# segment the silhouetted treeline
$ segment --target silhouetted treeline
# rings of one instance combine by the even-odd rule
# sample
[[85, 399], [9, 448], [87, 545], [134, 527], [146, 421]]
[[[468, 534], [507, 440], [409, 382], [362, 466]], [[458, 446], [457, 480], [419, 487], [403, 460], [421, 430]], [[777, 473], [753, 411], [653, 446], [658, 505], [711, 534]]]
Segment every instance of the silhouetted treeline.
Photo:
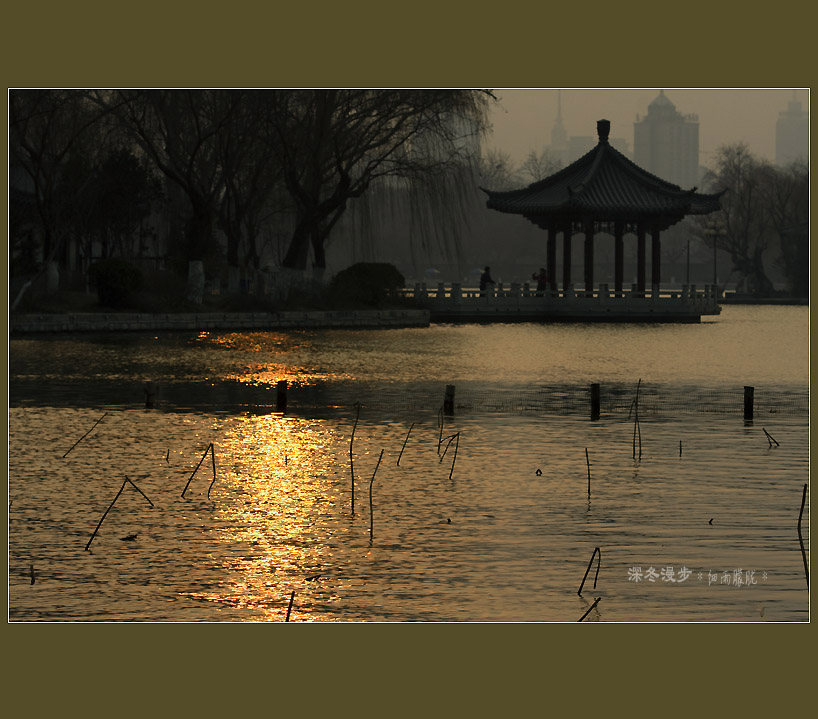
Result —
[[[12, 90], [9, 95], [11, 175], [12, 274], [33, 275], [52, 261], [65, 264], [71, 251], [87, 261], [92, 256], [141, 256], [139, 228], [153, 212], [165, 217], [169, 256], [182, 270], [189, 260], [259, 267], [265, 234], [288, 232], [280, 264], [288, 268], [325, 267], [325, 247], [332, 231], [351, 204], [380, 184], [401, 182], [411, 194], [445, 197], [444, 208], [456, 206], [458, 179], [471, 172], [492, 97], [489, 91], [467, 90], [55, 90]], [[227, 242], [218, 242], [216, 230], [220, 230]]]
[[769, 297], [775, 294], [766, 263], [773, 262], [786, 279], [789, 293], [796, 297], [807, 298], [809, 282], [809, 252], [808, 229], [809, 207], [809, 168], [807, 162], [799, 160], [784, 167], [778, 167], [752, 154], [744, 142], [719, 147], [713, 164], [704, 177], [708, 192], [728, 188], [721, 200], [723, 210], [710, 216], [695, 218], [694, 226], [697, 235], [706, 243], [728, 253], [732, 261], [731, 274], [737, 275], [739, 288], [748, 294]]

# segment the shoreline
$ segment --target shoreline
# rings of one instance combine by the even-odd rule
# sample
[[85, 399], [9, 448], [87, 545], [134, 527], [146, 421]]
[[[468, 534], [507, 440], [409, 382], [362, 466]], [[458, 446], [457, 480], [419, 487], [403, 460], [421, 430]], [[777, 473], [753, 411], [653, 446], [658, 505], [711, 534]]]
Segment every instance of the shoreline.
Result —
[[155, 313], [67, 313], [63, 314], [31, 313], [9, 316], [9, 334], [68, 332], [148, 331], [258, 330], [350, 328], [389, 328], [428, 327], [430, 323], [430, 311], [421, 309], [379, 310], [247, 312]]

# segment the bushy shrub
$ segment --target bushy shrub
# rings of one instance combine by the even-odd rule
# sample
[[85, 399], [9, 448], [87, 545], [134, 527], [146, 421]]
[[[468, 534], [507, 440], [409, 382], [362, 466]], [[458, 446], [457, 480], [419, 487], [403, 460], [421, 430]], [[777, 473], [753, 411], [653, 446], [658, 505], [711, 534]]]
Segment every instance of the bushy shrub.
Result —
[[330, 282], [330, 293], [334, 301], [344, 303], [361, 303], [367, 305], [380, 305], [399, 288], [403, 287], [405, 281], [403, 276], [395, 266], [389, 263], [356, 263], [336, 274]]
[[135, 294], [142, 286], [143, 277], [140, 269], [124, 260], [115, 258], [109, 258], [94, 263], [89, 269], [89, 278], [91, 283], [96, 289], [99, 303], [105, 307], [118, 308], [126, 308], [131, 306], [134, 300]]

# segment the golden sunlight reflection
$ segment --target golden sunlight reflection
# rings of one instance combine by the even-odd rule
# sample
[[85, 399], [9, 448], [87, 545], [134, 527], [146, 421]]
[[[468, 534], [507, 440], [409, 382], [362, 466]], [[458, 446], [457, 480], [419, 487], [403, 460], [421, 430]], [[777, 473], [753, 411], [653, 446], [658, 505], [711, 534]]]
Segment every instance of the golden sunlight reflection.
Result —
[[339, 449], [344, 443], [335, 430], [322, 421], [272, 414], [237, 419], [227, 428], [216, 449], [224, 484], [217, 502], [214, 518], [222, 556], [210, 559], [226, 564], [235, 578], [232, 584], [199, 594], [199, 598], [254, 611], [258, 620], [281, 621], [285, 618], [291, 592], [296, 591], [293, 612], [298, 621], [315, 621], [319, 616], [310, 612], [311, 604], [333, 602], [333, 594], [324, 591], [317, 579], [332, 561], [333, 534], [339, 532], [338, 515], [342, 513], [338, 473], [346, 459]]
[[329, 368], [311, 367], [292, 354], [309, 350], [311, 345], [308, 339], [290, 334], [271, 332], [233, 332], [214, 335], [208, 332], [200, 332], [197, 339], [210, 347], [230, 351], [230, 356], [237, 363], [235, 367], [223, 369], [222, 377], [226, 380], [252, 385], [274, 385], [281, 380], [286, 380], [290, 386], [297, 387], [314, 385], [319, 383], [352, 379], [351, 375], [334, 371]]

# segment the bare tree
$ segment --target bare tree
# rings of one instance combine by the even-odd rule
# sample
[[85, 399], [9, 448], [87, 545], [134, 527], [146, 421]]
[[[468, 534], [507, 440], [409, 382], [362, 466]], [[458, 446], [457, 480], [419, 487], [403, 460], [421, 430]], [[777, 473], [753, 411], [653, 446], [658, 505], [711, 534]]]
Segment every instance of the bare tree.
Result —
[[510, 155], [503, 151], [495, 149], [488, 149], [480, 158], [478, 165], [478, 175], [480, 187], [496, 191], [504, 191], [518, 188], [522, 184], [522, 180], [514, 166]]
[[539, 155], [532, 149], [520, 167], [520, 174], [529, 182], [536, 182], [558, 171], [562, 166], [562, 162], [549, 148], [545, 148]]
[[265, 124], [265, 115], [268, 110], [267, 91], [243, 92], [228, 131], [218, 135], [218, 151], [222, 167], [231, 169], [224, 174], [224, 189], [218, 207], [218, 221], [227, 238], [227, 261], [230, 266], [248, 265], [259, 269], [261, 250], [259, 245], [264, 221], [273, 215], [287, 210], [291, 205], [284, 189], [282, 172], [269, 143], [265, 142], [259, 131]]
[[368, 191], [372, 183], [388, 177], [400, 177], [410, 181], [429, 182], [431, 178], [446, 176], [454, 167], [461, 166], [468, 149], [468, 137], [482, 131], [490, 93], [470, 90], [280, 90], [272, 93], [265, 134], [283, 171], [285, 183], [294, 205], [295, 225], [283, 265], [295, 269], [306, 269], [311, 251], [315, 268], [325, 268], [325, 244], [333, 228], [346, 211], [350, 202]]
[[220, 250], [214, 234], [218, 208], [225, 185], [225, 177], [236, 168], [226, 161], [228, 157], [234, 163], [240, 161], [237, 154], [226, 156], [220, 149], [221, 140], [228, 133], [241, 96], [240, 91], [193, 90], [124, 90], [96, 92], [91, 95], [100, 106], [113, 110], [131, 132], [134, 139], [159, 170], [182, 190], [189, 202], [189, 220], [181, 253], [184, 260], [204, 260], [218, 257]]
[[31, 179], [36, 218], [41, 232], [41, 261], [34, 275], [23, 287], [11, 306], [14, 310], [30, 284], [42, 275], [61, 249], [71, 226], [70, 217], [74, 211], [74, 199], [90, 176], [80, 179], [69, 188], [66, 182], [69, 161], [86, 135], [106, 112], [86, 102], [79, 92], [67, 90], [36, 89], [32, 90], [12, 90], [9, 94], [9, 148], [16, 162]]
[[809, 211], [809, 168], [806, 161], [799, 160], [783, 168], [772, 168], [766, 203], [769, 209], [772, 225], [780, 243], [781, 256], [776, 265], [784, 272], [791, 293], [795, 296], [806, 297], [808, 293], [809, 279], [809, 235], [808, 231]]
[[705, 184], [713, 191], [727, 189], [721, 200], [722, 208], [717, 214], [696, 218], [695, 226], [697, 235], [711, 248], [715, 241], [716, 247], [729, 253], [733, 267], [751, 294], [768, 297], [773, 291], [773, 286], [765, 270], [764, 257], [774, 233], [772, 219], [766, 202], [772, 177], [772, 169], [770, 165], [751, 154], [745, 142], [720, 147], [717, 151], [714, 166], [705, 175]]

